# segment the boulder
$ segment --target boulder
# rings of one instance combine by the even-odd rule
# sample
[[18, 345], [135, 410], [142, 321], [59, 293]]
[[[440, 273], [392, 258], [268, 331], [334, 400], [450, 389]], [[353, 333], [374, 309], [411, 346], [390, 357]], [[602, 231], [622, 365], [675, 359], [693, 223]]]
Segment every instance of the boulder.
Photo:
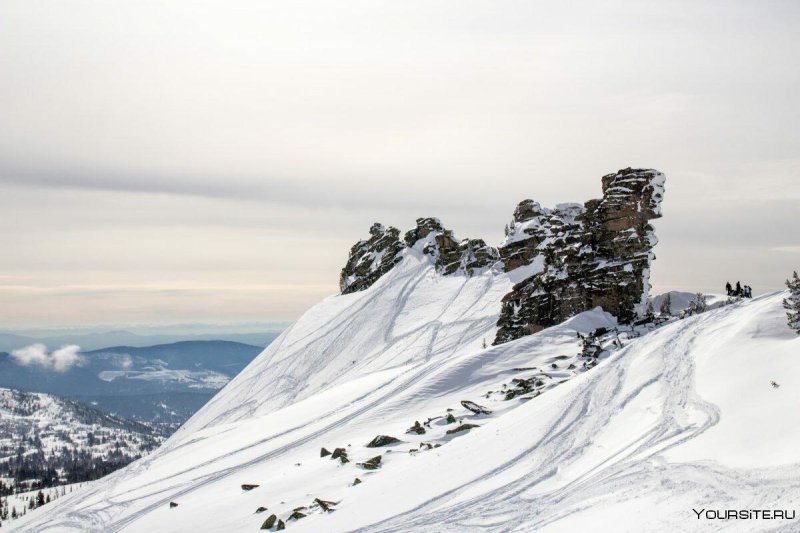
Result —
[[175, 502], [170, 502], [169, 505], [170, 508], [174, 508], [178, 506], [179, 504]]
[[256, 514], [264, 512], [269, 509], [265, 508], [267, 507], [259, 506], [255, 512], [258, 513]]
[[250, 491], [260, 486], [261, 485], [255, 484], [242, 484], [241, 487], [242, 490], [246, 491]]
[[465, 408], [476, 414], [485, 414], [487, 415], [492, 413], [492, 411], [485, 408], [471, 401], [460, 401], [461, 405]]
[[287, 522], [289, 520], [299, 520], [307, 516], [307, 515], [300, 511], [296, 510], [297, 511], [293, 511], [291, 515], [287, 518]]
[[327, 448], [322, 447], [320, 453], [320, 457], [325, 457], [331, 455], [331, 452], [326, 449]]
[[280, 531], [285, 530], [285, 522], [284, 524], [283, 520], [278, 520], [277, 524], [276, 531]]
[[426, 432], [425, 428], [421, 425], [419, 421], [415, 421], [414, 425], [405, 432], [408, 434], [425, 434]]
[[342, 463], [349, 462], [347, 452], [345, 448], [335, 448], [335, 449], [331, 456], [332, 460], [340, 459]]
[[470, 430], [470, 429], [480, 427], [479, 425], [467, 423], [466, 424], [462, 424], [457, 427], [447, 431], [446, 433], [449, 434], [454, 434], [465, 431]]
[[385, 435], [378, 435], [371, 441], [365, 447], [372, 448], [381, 447], [397, 443], [403, 442], [394, 437]]
[[271, 514], [262, 524], [261, 528], [260, 529], [264, 530], [268, 530], [272, 528], [275, 524], [277, 519], [277, 517], [275, 514]]
[[313, 501], [325, 512], [331, 512], [335, 509], [332, 508], [340, 502], [327, 501], [317, 498]]
[[382, 456], [379, 455], [361, 463], [357, 463], [358, 465], [367, 470], [373, 470], [377, 469], [381, 467]]

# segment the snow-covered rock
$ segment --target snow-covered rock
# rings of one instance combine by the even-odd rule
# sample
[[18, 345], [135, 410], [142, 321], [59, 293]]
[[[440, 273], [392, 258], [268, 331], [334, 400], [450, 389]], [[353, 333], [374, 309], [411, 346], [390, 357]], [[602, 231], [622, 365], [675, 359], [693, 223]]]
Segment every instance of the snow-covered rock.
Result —
[[656, 170], [628, 168], [602, 177], [603, 198], [582, 204], [566, 203], [549, 210], [533, 200], [525, 200], [518, 205], [499, 250], [478, 239], [460, 240], [435, 217], [417, 218], [415, 228], [405, 233], [403, 241], [399, 241], [399, 230], [376, 224], [370, 229], [371, 239], [354, 244], [341, 275], [340, 286], [343, 294], [365, 290], [400, 263], [404, 255], [414, 251], [429, 257], [439, 275], [472, 275], [494, 269], [517, 272], [514, 276], [518, 283], [505, 296], [498, 324], [499, 330], [493, 342], [497, 344], [518, 338], [559, 323], [581, 312], [600, 306], [626, 324], [641, 318], [646, 310], [652, 249], [657, 242], [650, 220], [660, 217], [665, 177]]
[[351, 249], [348, 260], [340, 275], [340, 289], [343, 294], [364, 290], [369, 287], [379, 278], [400, 262], [402, 258], [401, 253], [404, 249], [403, 243], [399, 239], [400, 231], [393, 227], [386, 227], [379, 223], [374, 223], [369, 230], [370, 239], [357, 242]]
[[518, 284], [504, 299], [496, 343], [503, 343], [557, 324], [578, 313], [599, 306], [611, 313], [624, 323], [630, 323], [643, 316], [647, 301], [650, 265], [655, 256], [651, 251], [657, 242], [650, 220], [660, 217], [665, 178], [663, 174], [655, 170], [628, 168], [602, 177], [603, 197], [583, 204], [562, 204], [553, 209], [542, 208], [537, 202], [526, 200], [517, 207], [500, 252], [507, 270], [513, 270], [530, 265], [534, 267], [527, 278]]

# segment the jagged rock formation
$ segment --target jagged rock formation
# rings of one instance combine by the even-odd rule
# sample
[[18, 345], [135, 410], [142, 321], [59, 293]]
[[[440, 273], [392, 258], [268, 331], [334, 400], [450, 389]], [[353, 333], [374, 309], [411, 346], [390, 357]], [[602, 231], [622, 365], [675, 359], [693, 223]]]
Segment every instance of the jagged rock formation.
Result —
[[496, 249], [487, 245], [482, 239], [466, 239], [459, 241], [453, 234], [452, 230], [445, 229], [438, 218], [420, 218], [416, 220], [417, 227], [405, 233], [404, 239], [407, 246], [418, 249], [422, 252], [433, 257], [437, 271], [444, 275], [459, 273], [470, 275], [497, 262], [499, 255]]
[[516, 207], [511, 224], [506, 229], [506, 238], [498, 250], [479, 239], [460, 240], [435, 217], [417, 219], [415, 228], [405, 233], [401, 242], [399, 230], [376, 223], [370, 230], [371, 238], [354, 244], [339, 283], [343, 294], [364, 290], [401, 261], [406, 248], [430, 256], [437, 272], [443, 275], [473, 275], [495, 266], [509, 272], [519, 269], [526, 277], [504, 298], [494, 345], [506, 342], [559, 323], [576, 314], [598, 306], [615, 315], [620, 322], [632, 322], [643, 315], [649, 286], [649, 266], [654, 256], [651, 250], [657, 241], [649, 221], [661, 216], [660, 207], [664, 190], [664, 175], [654, 169], [626, 169], [602, 177], [603, 197], [581, 203], [560, 204], [549, 210], [533, 200], [525, 200]]
[[663, 198], [664, 175], [654, 170], [628, 168], [602, 178], [603, 198], [589, 201], [582, 206], [575, 204], [562, 204], [551, 210], [543, 208], [533, 200], [526, 200], [517, 207], [505, 241], [499, 249], [507, 271], [522, 267], [532, 268], [531, 275], [519, 284], [504, 298], [495, 344], [506, 342], [557, 324], [578, 313], [599, 306], [613, 314], [622, 322], [631, 322], [643, 313], [649, 286], [649, 266], [654, 256], [651, 250], [657, 241], [649, 221], [661, 216], [660, 205]]
[[466, 239], [459, 241], [451, 230], [445, 229], [438, 218], [417, 218], [416, 227], [404, 235], [404, 243], [399, 240], [399, 230], [376, 223], [370, 228], [371, 239], [359, 241], [352, 247], [347, 263], [342, 271], [340, 279], [340, 287], [342, 295], [366, 289], [402, 260], [401, 253], [406, 247], [415, 249], [433, 258], [437, 272], [444, 275], [458, 274], [471, 275], [495, 264], [500, 259], [497, 249], [489, 246], [481, 239]]
[[405, 247], [399, 239], [400, 231], [396, 228], [389, 226], [388, 228], [379, 223], [374, 223], [369, 231], [371, 236], [368, 240], [361, 240], [352, 247], [347, 263], [341, 272], [340, 281], [340, 287], [342, 294], [346, 294], [363, 290], [369, 287], [379, 278], [394, 267], [402, 259], [401, 253]]

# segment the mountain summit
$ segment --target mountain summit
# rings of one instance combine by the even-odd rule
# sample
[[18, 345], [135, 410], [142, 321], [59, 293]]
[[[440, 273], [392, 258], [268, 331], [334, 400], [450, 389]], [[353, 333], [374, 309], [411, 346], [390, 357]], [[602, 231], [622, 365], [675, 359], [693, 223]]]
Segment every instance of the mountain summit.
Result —
[[551, 210], [530, 199], [522, 201], [516, 208], [510, 225], [506, 226], [506, 238], [497, 249], [478, 239], [458, 239], [436, 218], [419, 218], [416, 227], [406, 233], [402, 242], [397, 228], [375, 223], [370, 229], [370, 239], [360, 241], [353, 246], [340, 278], [341, 294], [365, 290], [400, 263], [406, 249], [413, 249], [432, 258], [438, 274], [470, 276], [488, 269], [512, 273], [522, 278], [504, 298], [494, 345], [509, 341], [559, 323], [576, 314], [599, 306], [612, 313], [623, 323], [630, 323], [644, 316], [649, 288], [650, 263], [655, 257], [652, 251], [657, 242], [650, 220], [661, 217], [661, 204], [664, 194], [665, 175], [655, 170], [627, 168], [602, 177], [603, 197], [580, 204], [561, 204]]

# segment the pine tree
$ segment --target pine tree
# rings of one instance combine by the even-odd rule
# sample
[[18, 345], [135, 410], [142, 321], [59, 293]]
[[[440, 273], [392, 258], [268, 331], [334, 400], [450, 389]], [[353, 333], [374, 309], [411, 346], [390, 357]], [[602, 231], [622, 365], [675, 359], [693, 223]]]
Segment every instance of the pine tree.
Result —
[[667, 292], [664, 296], [660, 305], [660, 314], [663, 316], [671, 316], [672, 312], [671, 311], [671, 294]]
[[783, 305], [787, 312], [788, 324], [790, 328], [794, 330], [800, 335], [800, 279], [796, 270], [792, 278], [786, 281], [786, 284], [791, 294], [783, 300]]

